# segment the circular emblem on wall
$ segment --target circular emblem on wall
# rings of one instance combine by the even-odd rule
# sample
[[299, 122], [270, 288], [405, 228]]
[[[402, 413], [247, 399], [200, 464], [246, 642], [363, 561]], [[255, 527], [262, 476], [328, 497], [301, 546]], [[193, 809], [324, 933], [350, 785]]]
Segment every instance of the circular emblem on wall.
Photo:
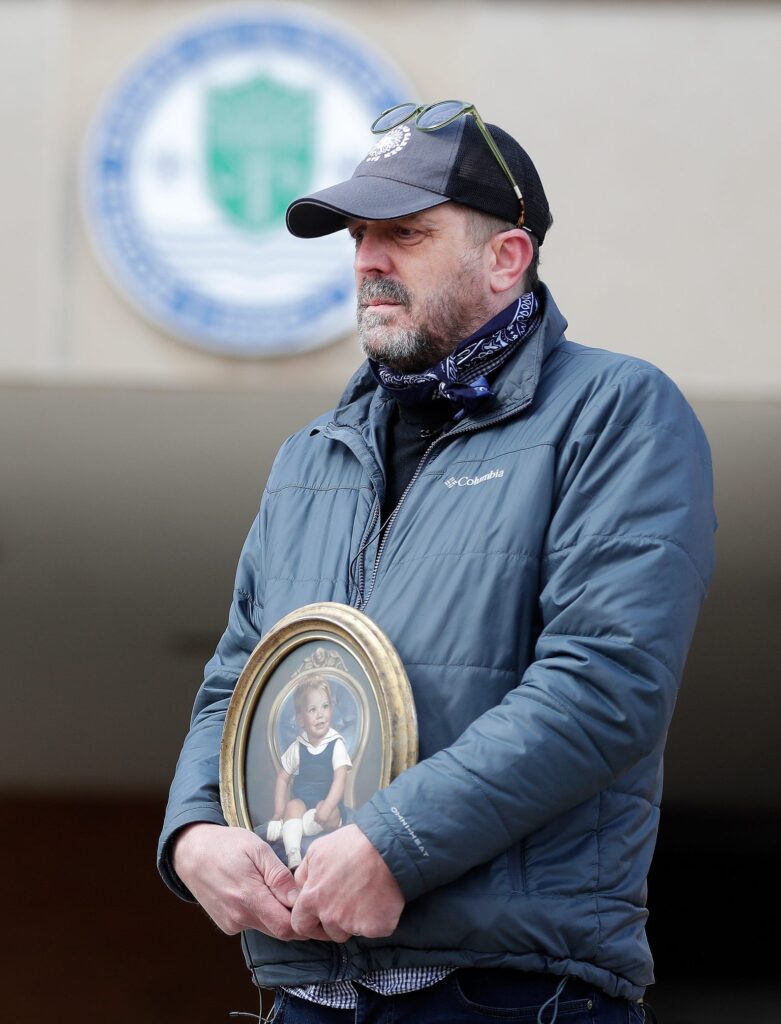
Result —
[[82, 178], [85, 216], [98, 258], [121, 293], [154, 323], [183, 340], [220, 353], [251, 356], [289, 354], [326, 344], [355, 326], [355, 302], [350, 239], [342, 232], [309, 241], [292, 237], [286, 229], [283, 215], [294, 198], [347, 178], [366, 153], [373, 117], [412, 93], [404, 78], [372, 46], [306, 7], [264, 7], [240, 9], [192, 22], [151, 49], [123, 77], [96, 117], [85, 146]]

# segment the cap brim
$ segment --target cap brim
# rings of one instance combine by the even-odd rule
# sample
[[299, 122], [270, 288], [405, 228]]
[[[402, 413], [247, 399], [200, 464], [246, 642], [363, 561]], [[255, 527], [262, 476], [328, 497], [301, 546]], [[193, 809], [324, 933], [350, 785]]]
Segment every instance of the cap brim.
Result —
[[295, 201], [288, 207], [286, 218], [288, 230], [297, 237], [308, 238], [323, 236], [344, 228], [346, 219], [386, 220], [407, 216], [449, 201], [447, 196], [402, 182], [373, 175], [358, 176]]

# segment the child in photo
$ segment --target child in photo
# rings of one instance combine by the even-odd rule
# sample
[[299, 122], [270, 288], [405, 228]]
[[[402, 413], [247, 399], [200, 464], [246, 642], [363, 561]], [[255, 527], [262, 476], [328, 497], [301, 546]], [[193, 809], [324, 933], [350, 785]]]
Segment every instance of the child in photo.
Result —
[[276, 778], [273, 820], [268, 823], [266, 839], [271, 843], [282, 839], [289, 869], [294, 870], [301, 862], [301, 838], [338, 828], [342, 822], [342, 802], [345, 791], [347, 774], [352, 765], [343, 737], [331, 727], [333, 705], [330, 685], [323, 676], [309, 675], [297, 685], [294, 695], [294, 706], [299, 734], [282, 755], [282, 766]]

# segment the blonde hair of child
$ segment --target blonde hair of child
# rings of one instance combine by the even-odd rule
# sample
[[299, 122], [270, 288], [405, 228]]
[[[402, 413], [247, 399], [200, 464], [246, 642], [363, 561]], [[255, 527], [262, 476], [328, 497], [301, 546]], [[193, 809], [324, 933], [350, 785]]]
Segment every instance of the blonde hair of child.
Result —
[[330, 703], [332, 699], [330, 686], [328, 682], [323, 676], [317, 675], [311, 675], [302, 680], [297, 684], [294, 695], [294, 704], [296, 716], [300, 715], [304, 711], [308, 693], [312, 690], [324, 690]]

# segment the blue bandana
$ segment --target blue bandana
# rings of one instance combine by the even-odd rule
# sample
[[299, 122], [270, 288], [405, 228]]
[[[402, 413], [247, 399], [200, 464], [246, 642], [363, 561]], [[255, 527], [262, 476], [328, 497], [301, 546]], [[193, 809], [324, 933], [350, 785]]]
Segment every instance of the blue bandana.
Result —
[[537, 327], [540, 321], [539, 304], [533, 292], [527, 292], [455, 348], [453, 352], [431, 368], [421, 373], [401, 373], [370, 359], [369, 364], [377, 382], [399, 402], [411, 404], [422, 403], [438, 397], [446, 398], [458, 407], [455, 419], [479, 410], [481, 405], [495, 394], [489, 389], [488, 376], [502, 365], [515, 350]]

